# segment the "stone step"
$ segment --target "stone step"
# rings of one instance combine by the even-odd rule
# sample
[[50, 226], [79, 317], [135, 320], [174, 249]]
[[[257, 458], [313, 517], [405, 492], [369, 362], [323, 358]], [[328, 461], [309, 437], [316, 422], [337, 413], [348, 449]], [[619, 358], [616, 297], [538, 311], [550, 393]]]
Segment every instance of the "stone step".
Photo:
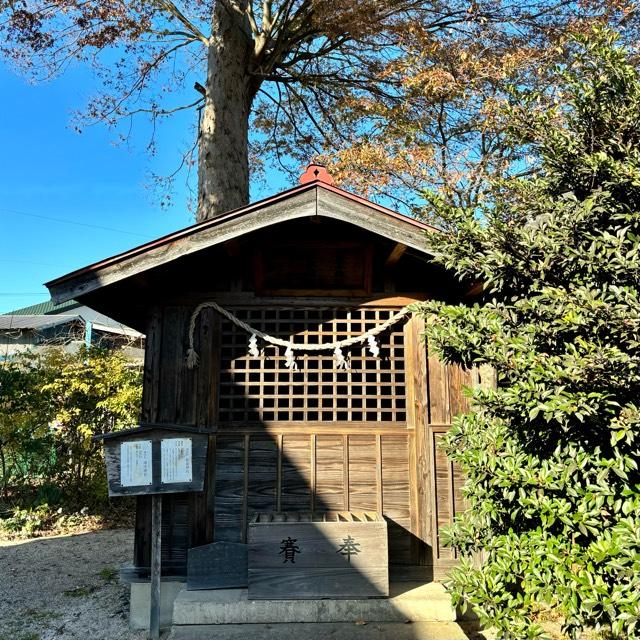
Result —
[[248, 600], [246, 589], [230, 589], [199, 591], [181, 590], [175, 599], [173, 613], [173, 625], [213, 625], [303, 623], [323, 623], [344, 622], [348, 623], [397, 622], [453, 622], [459, 619], [444, 588], [438, 583], [419, 584], [411, 583], [397, 583], [391, 585], [389, 598], [356, 599], [273, 600]]
[[366, 624], [336, 623], [244, 624], [174, 626], [167, 640], [468, 640], [477, 638], [480, 640], [484, 637], [453, 622], [429, 622], [395, 623], [370, 623]]

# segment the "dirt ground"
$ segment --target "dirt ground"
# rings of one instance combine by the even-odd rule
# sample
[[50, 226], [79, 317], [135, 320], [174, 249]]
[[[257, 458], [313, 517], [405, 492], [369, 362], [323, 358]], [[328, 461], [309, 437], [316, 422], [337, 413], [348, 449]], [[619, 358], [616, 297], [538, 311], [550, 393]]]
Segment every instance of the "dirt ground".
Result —
[[146, 637], [143, 632], [133, 633], [128, 630], [128, 587], [118, 583], [119, 566], [132, 560], [133, 531], [127, 530], [106, 530], [83, 534], [18, 541], [0, 541], [0, 640], [140, 640]]
[[[130, 562], [133, 554], [133, 531], [125, 529], [96, 531], [62, 536], [9, 541], [0, 540], [0, 640], [142, 640], [147, 638], [146, 632], [131, 632], [128, 627], [129, 588], [118, 581], [119, 566]], [[546, 626], [552, 637], [561, 638], [558, 621], [547, 622]], [[585, 635], [585, 640], [595, 636]]]

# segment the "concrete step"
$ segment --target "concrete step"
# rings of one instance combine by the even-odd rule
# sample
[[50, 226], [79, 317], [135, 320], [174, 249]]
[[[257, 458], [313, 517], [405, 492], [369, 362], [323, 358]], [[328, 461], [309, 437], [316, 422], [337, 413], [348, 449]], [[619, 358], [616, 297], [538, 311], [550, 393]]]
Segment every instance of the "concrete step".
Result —
[[248, 600], [246, 589], [233, 589], [198, 591], [181, 590], [175, 599], [173, 613], [173, 625], [220, 625], [296, 623], [322, 623], [423, 622], [454, 622], [458, 617], [444, 588], [438, 583], [419, 584], [413, 583], [397, 583], [391, 585], [389, 598], [356, 599], [274, 600]]
[[174, 626], [167, 640], [467, 640], [476, 639], [480, 640], [484, 637], [472, 631], [467, 631], [455, 622], [416, 622], [414, 623], [370, 623], [366, 624], [334, 623], [246, 624]]

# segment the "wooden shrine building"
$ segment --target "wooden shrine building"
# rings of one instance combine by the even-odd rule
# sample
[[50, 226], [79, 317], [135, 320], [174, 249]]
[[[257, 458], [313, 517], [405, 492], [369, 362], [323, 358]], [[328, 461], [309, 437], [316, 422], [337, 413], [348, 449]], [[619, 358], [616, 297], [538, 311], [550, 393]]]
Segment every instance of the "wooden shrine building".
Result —
[[[185, 574], [188, 549], [215, 541], [246, 542], [248, 526], [256, 512], [374, 511], [386, 518], [391, 579], [437, 579], [456, 559], [453, 551], [440, 545], [439, 531], [462, 508], [459, 473], [436, 445], [456, 414], [467, 409], [462, 387], [472, 383], [471, 374], [438, 361], [421, 339], [422, 321], [408, 312], [368, 341], [341, 349], [343, 363], [333, 350], [293, 351], [293, 355], [253, 334], [207, 304], [194, 316], [197, 306], [211, 301], [252, 329], [295, 345], [329, 344], [375, 330], [412, 302], [432, 298], [456, 300], [465, 295], [452, 275], [431, 262], [427, 247], [428, 235], [436, 229], [335, 187], [322, 167], [312, 165], [298, 186], [270, 198], [210, 219], [47, 283], [55, 303], [74, 299], [146, 334], [142, 423], [190, 426], [208, 433], [209, 443], [203, 492], [166, 495], [163, 510], [162, 564], [167, 576]], [[150, 498], [137, 497], [134, 570], [143, 578], [150, 564]], [[199, 364], [187, 366], [191, 330]]]

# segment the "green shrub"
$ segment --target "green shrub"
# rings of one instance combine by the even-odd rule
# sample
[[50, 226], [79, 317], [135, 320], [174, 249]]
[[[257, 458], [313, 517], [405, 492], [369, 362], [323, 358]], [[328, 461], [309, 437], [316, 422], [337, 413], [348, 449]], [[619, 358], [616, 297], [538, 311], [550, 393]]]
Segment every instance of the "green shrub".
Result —
[[[640, 289], [640, 78], [628, 52], [617, 47], [615, 36], [604, 31], [567, 44], [575, 50], [571, 65], [558, 71], [561, 89], [555, 99], [555, 108], [540, 109], [536, 94], [516, 94], [508, 113], [511, 136], [541, 161], [524, 176], [496, 184], [493, 199], [479, 211], [440, 207], [449, 225], [432, 243], [438, 260], [469, 284], [484, 282], [484, 295], [475, 305], [421, 304], [427, 320], [427, 336], [446, 360], [470, 366], [490, 365], [497, 373], [498, 388], [473, 390], [474, 413], [457, 418], [446, 440], [447, 453], [461, 465], [468, 479], [464, 489], [470, 507], [450, 529], [447, 540], [468, 558], [451, 575], [449, 586], [456, 603], [469, 602], [485, 624], [497, 628], [498, 638], [520, 640], [545, 636], [534, 620], [542, 607], [556, 610], [565, 620], [565, 631], [575, 639], [589, 625], [619, 638], [638, 638], [640, 554]], [[469, 558], [482, 550], [485, 560], [477, 567]]]
[[37, 532], [46, 529], [53, 515], [48, 505], [44, 504], [31, 509], [27, 509], [15, 508], [10, 516], [4, 519], [0, 519], [0, 528], [6, 532], [12, 534], [18, 534], [30, 536]]
[[0, 501], [9, 506], [32, 507], [44, 503], [74, 511], [86, 506], [93, 511], [102, 509], [108, 501], [101, 445], [93, 441], [92, 436], [135, 425], [138, 421], [141, 396], [141, 367], [129, 361], [119, 352], [91, 349], [69, 354], [56, 347], [41, 353], [22, 355], [0, 365]]

